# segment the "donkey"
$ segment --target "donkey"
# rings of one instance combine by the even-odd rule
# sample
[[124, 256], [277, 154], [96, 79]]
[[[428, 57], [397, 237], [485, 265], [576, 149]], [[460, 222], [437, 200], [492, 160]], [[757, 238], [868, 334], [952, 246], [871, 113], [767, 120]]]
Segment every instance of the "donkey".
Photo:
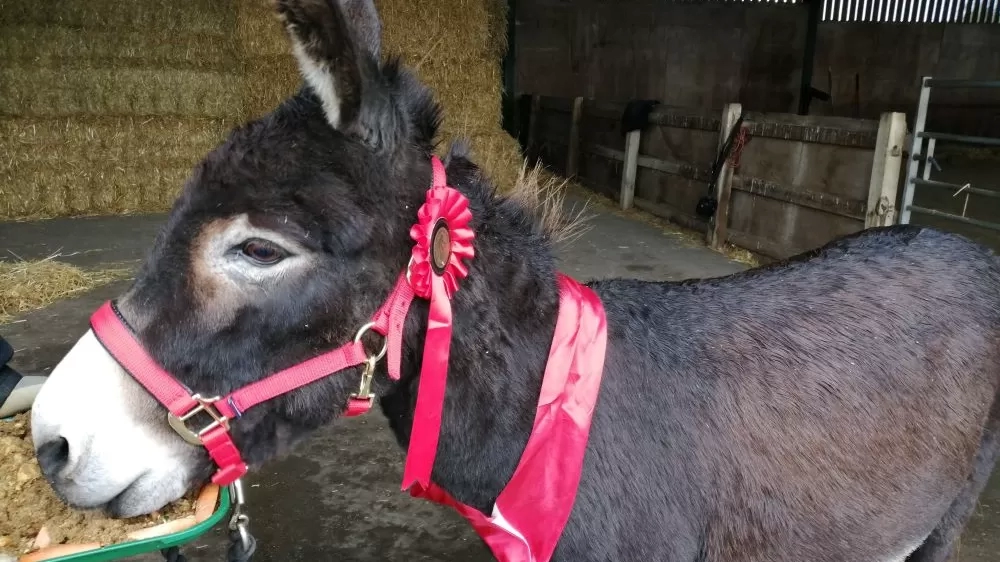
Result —
[[[608, 348], [575, 506], [552, 559], [557, 561], [944, 562], [968, 520], [1000, 451], [1000, 258], [964, 238], [926, 228], [907, 226], [866, 230], [785, 262], [717, 278], [666, 283], [611, 278], [587, 283], [605, 305]], [[118, 309], [150, 357], [190, 389], [203, 395], [222, 395], [350, 340], [386, 298], [410, 256], [409, 228], [428, 188], [440, 114], [429, 90], [398, 62], [380, 54], [381, 24], [371, 0], [279, 0], [275, 8], [287, 27], [306, 84], [271, 113], [237, 128], [196, 166], [130, 288], [117, 299]], [[450, 365], [433, 482], [460, 501], [487, 514], [513, 472], [529, 436], [558, 312], [557, 266], [551, 208], [502, 194], [484, 178], [464, 144], [455, 144], [444, 159], [448, 181], [471, 201], [476, 255], [454, 299]], [[165, 424], [165, 411], [87, 331], [57, 366], [32, 408], [33, 437], [42, 471], [65, 503], [125, 517], [151, 512], [206, 482], [214, 468], [203, 448], [191, 446]], [[249, 409], [231, 422], [230, 435], [253, 471], [343, 413], [363, 371], [354, 367]], [[401, 447], [409, 442], [429, 307], [421, 299], [406, 316], [400, 380], [390, 378], [383, 363], [376, 366], [372, 389]]]

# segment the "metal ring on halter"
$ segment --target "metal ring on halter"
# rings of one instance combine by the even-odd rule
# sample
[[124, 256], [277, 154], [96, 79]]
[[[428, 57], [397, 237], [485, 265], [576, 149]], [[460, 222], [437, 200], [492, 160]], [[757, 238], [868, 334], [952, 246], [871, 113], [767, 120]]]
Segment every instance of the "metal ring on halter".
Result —
[[[377, 324], [373, 321], [366, 324], [361, 327], [355, 337], [353, 342], [357, 343], [360, 342], [361, 337]], [[386, 355], [388, 346], [388, 339], [385, 338], [380, 352], [376, 356], [368, 358], [375, 362], [379, 361]]]
[[229, 485], [233, 503], [238, 512], [245, 503], [245, 497], [242, 483], [242, 479], [237, 479]]
[[230, 485], [231, 494], [234, 506], [233, 513], [229, 523], [229, 529], [239, 533], [242, 546], [245, 551], [249, 550], [251, 543], [248, 527], [249, 523], [249, 516], [242, 511], [245, 502], [245, 498], [241, 479], [238, 479]]
[[251, 542], [248, 528], [249, 521], [249, 517], [244, 514], [241, 514], [236, 523], [236, 531], [239, 533], [242, 547], [244, 551], [250, 550]]

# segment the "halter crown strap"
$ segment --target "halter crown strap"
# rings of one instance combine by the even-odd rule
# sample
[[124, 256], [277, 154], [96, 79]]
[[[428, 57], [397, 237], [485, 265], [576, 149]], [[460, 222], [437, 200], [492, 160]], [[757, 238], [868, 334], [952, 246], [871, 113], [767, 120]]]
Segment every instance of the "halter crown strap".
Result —
[[432, 187], [443, 187], [447, 186], [446, 172], [442, 161], [436, 157], [431, 158], [432, 168]]

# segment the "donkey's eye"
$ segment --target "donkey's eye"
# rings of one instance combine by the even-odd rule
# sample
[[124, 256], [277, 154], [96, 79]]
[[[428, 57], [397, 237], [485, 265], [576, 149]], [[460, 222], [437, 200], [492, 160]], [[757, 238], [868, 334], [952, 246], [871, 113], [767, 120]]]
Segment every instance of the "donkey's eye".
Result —
[[241, 252], [244, 256], [261, 265], [273, 265], [282, 260], [285, 256], [284, 250], [274, 244], [261, 240], [249, 240], [244, 242], [241, 248]]

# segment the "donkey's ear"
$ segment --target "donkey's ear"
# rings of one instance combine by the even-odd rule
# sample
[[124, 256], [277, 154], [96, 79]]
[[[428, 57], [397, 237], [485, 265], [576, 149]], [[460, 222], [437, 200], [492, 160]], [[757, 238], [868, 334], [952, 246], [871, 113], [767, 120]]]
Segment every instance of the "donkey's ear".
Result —
[[276, 0], [276, 8], [291, 38], [293, 50], [305, 80], [322, 102], [327, 119], [334, 128], [345, 130], [353, 128], [360, 116], [370, 70], [379, 61], [381, 42], [381, 25], [373, 0]]

